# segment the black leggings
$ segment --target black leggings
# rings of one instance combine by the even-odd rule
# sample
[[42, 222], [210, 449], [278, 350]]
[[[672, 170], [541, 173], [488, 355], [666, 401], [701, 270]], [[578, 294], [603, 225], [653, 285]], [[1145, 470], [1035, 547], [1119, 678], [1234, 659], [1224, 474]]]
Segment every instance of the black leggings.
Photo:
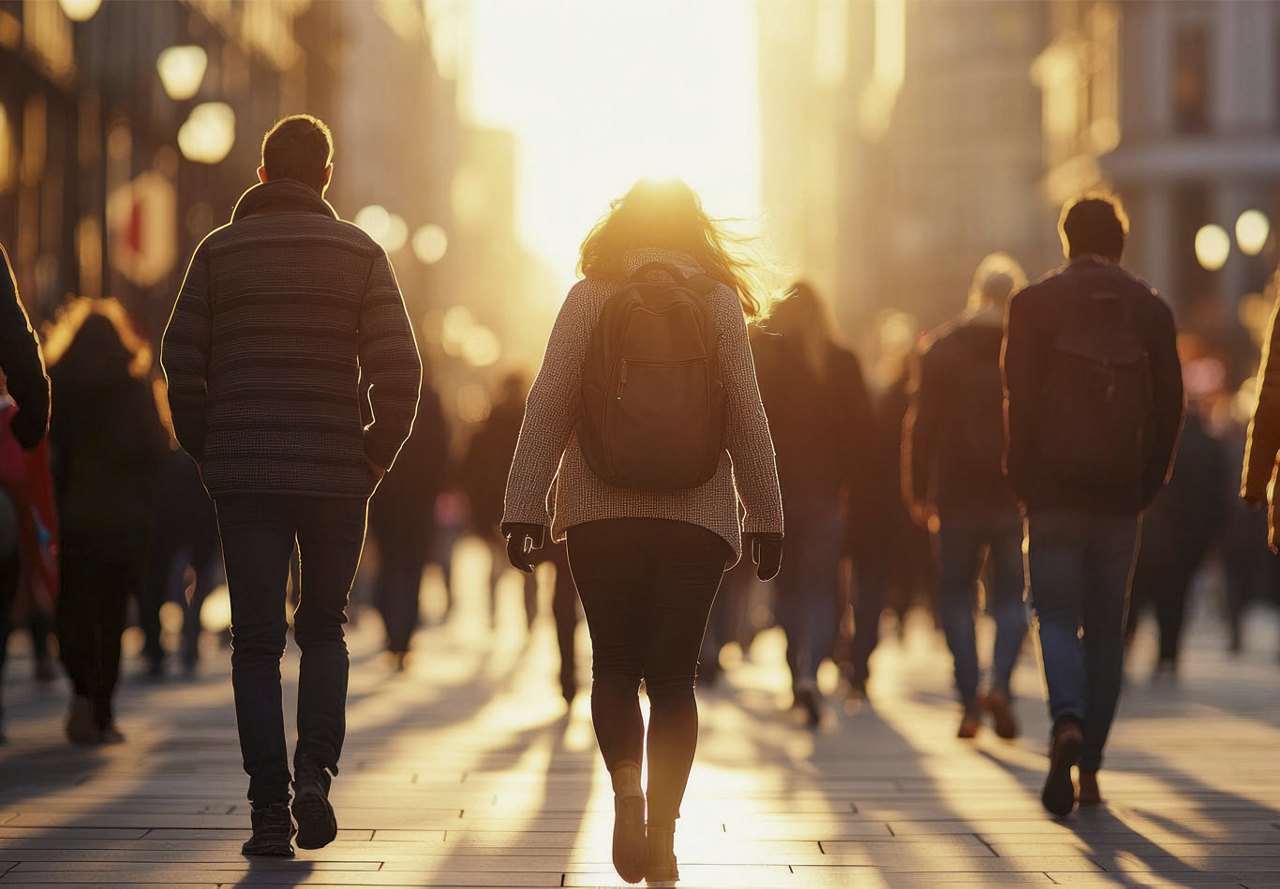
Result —
[[592, 717], [602, 755], [610, 772], [621, 762], [641, 763], [647, 740], [638, 698], [638, 686], [643, 679], [652, 706], [647, 746], [649, 756], [648, 789], [649, 821], [658, 825], [676, 820], [697, 745], [698, 719], [694, 691], [698, 657], [708, 617], [731, 551], [727, 543], [710, 531], [686, 522], [631, 518], [596, 521], [573, 527], [568, 532], [568, 554], [573, 578], [585, 611], [593, 646]]

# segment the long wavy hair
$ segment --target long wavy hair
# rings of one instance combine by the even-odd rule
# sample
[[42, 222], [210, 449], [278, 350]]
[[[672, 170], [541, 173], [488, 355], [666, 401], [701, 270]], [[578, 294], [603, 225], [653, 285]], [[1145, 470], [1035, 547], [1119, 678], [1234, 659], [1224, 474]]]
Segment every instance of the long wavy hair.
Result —
[[121, 303], [113, 298], [80, 297], [69, 302], [60, 309], [54, 321], [45, 330], [43, 349], [47, 364], [51, 367], [66, 363], [75, 363], [120, 370], [132, 377], [145, 379], [152, 367], [152, 351], [143, 338], [137, 334], [127, 312]]
[[771, 286], [766, 281], [769, 276], [767, 265], [752, 245], [752, 239], [729, 231], [724, 221], [711, 218], [704, 210], [697, 194], [680, 179], [655, 180], [642, 178], [622, 197], [613, 201], [609, 210], [592, 229], [582, 243], [578, 271], [585, 277], [619, 280], [624, 277], [623, 266], [627, 252], [635, 249], [658, 248], [686, 254], [696, 261], [707, 275], [734, 290], [748, 319], [757, 322], [767, 317], [774, 298]]
[[827, 307], [812, 285], [804, 281], [799, 281], [792, 285], [787, 297], [775, 303], [769, 318], [768, 330], [795, 345], [813, 377], [821, 382], [826, 382], [831, 346], [836, 342], [835, 327]]

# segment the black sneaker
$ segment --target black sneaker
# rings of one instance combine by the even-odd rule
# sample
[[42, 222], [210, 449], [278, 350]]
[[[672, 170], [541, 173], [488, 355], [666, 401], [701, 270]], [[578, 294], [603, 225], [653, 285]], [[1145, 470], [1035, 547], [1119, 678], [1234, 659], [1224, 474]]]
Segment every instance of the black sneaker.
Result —
[[281, 802], [262, 807], [255, 807], [251, 809], [252, 837], [242, 845], [242, 854], [248, 856], [294, 857], [295, 853], [290, 841], [294, 832], [288, 804]]
[[298, 825], [297, 844], [301, 849], [319, 849], [335, 840], [337, 829], [336, 816], [328, 798], [332, 777], [327, 768], [319, 766], [308, 754], [300, 754], [295, 757], [294, 796], [292, 804], [292, 814]]

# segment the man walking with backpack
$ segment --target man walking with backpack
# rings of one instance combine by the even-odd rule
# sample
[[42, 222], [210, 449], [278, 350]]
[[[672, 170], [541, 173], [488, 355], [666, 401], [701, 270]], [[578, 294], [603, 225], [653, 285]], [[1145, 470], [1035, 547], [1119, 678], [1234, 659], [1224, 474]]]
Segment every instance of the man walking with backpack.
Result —
[[[1003, 430], [1000, 362], [1005, 308], [1011, 295], [1025, 285], [1025, 273], [1008, 254], [994, 253], [983, 259], [976, 270], [965, 316], [937, 333], [920, 358], [903, 434], [903, 478], [906, 498], [920, 522], [935, 526], [939, 565], [938, 606], [943, 629], [954, 660], [956, 688], [963, 708], [958, 737], [974, 738], [980, 728], [984, 706], [991, 713], [998, 736], [1009, 740], [1019, 732], [1011, 707], [1010, 681], [1028, 626], [1023, 598], [1022, 523], [1016, 500], [1002, 474]], [[985, 611], [995, 620], [996, 630], [990, 686], [984, 697], [979, 695], [980, 672], [974, 618], [977, 582], [985, 563], [989, 579], [985, 584]]]
[[1007, 433], [1006, 467], [1012, 486], [1025, 511], [1028, 590], [1037, 621], [1053, 721], [1049, 771], [1042, 794], [1044, 808], [1060, 817], [1070, 813], [1078, 800], [1070, 769], [1079, 765], [1079, 804], [1100, 804], [1097, 773], [1118, 700], [1122, 678], [1126, 603], [1139, 537], [1140, 515], [1167, 479], [1182, 419], [1183, 393], [1173, 314], [1152, 288], [1119, 266], [1129, 225], [1118, 203], [1106, 197], [1085, 197], [1066, 206], [1059, 226], [1068, 265], [1015, 295], [1008, 310], [1003, 359]]
[[422, 372], [415, 340], [391, 265], [383, 249], [359, 228], [340, 220], [323, 196], [332, 175], [332, 142], [328, 128], [314, 117], [300, 115], [283, 118], [264, 138], [258, 184], [243, 193], [229, 223], [207, 236], [193, 256], [164, 338], [162, 363], [167, 377], [174, 429], [183, 448], [196, 460], [216, 509], [232, 606], [232, 680], [245, 771], [249, 774], [253, 835], [242, 850], [247, 855], [293, 856], [289, 766], [281, 705], [280, 660], [286, 644], [285, 599], [291, 553], [297, 545], [301, 566], [301, 596], [294, 618], [295, 637], [301, 651], [292, 810], [300, 848], [320, 848], [335, 839], [337, 824], [328, 794], [345, 735], [345, 707], [349, 662], [343, 630], [347, 600], [363, 546], [368, 498], [408, 437], [415, 414]]

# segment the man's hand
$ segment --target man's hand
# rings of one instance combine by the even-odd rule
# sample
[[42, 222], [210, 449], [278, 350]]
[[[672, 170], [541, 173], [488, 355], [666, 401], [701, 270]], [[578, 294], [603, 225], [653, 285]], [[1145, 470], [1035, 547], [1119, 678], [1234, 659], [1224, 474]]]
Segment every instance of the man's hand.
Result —
[[544, 525], [528, 523], [502, 523], [501, 530], [507, 541], [507, 557], [512, 566], [525, 573], [532, 573], [534, 568], [529, 558], [530, 553], [543, 547], [547, 530]]
[[1246, 492], [1241, 496], [1247, 506], [1254, 509], [1260, 508], [1266, 505], [1267, 501], [1266, 496], [1250, 492]]
[[744, 543], [756, 568], [757, 577], [762, 581], [769, 581], [776, 577], [781, 568], [783, 557], [783, 537], [782, 533], [749, 532], [744, 535]]

